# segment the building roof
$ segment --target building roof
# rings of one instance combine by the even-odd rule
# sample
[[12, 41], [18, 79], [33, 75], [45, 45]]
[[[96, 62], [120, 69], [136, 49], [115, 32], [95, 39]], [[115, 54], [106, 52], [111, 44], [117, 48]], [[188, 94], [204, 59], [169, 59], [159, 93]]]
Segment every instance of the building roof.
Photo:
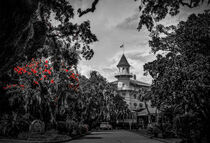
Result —
[[[146, 108], [142, 110], [141, 109], [138, 113], [138, 116], [143, 116], [148, 115], [148, 112]], [[156, 107], [148, 107], [148, 111], [149, 109], [150, 114], [154, 114], [159, 112]]]
[[118, 83], [117, 79], [116, 81], [110, 82], [112, 84], [117, 85]]
[[[130, 83], [136, 85], [141, 86], [145, 86], [147, 87], [152, 86], [150, 84], [136, 80], [134, 80], [130, 79]], [[118, 80], [114, 81], [110, 83], [116, 85], [118, 84]]]
[[145, 86], [149, 87], [150, 85], [150, 84], [136, 80], [130, 80], [130, 83], [133, 84], [141, 86]]
[[130, 67], [130, 65], [127, 60], [124, 54], [123, 54], [117, 66], [117, 67], [121, 67], [126, 66]]

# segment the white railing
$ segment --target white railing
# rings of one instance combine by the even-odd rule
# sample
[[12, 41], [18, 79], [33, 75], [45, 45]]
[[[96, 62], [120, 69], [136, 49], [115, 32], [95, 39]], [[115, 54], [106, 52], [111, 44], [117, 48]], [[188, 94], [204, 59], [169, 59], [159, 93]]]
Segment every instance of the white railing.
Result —
[[126, 75], [133, 76], [133, 73], [127, 73], [123, 72], [119, 72], [114, 74], [115, 76]]
[[126, 86], [122, 86], [124, 87], [118, 87], [118, 90], [133, 90], [133, 88]]

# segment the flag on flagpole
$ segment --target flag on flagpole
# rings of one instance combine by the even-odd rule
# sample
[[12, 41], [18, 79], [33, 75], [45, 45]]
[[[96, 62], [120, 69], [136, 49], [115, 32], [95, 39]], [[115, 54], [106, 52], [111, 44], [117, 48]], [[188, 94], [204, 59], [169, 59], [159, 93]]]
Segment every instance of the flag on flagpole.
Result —
[[120, 48], [124, 48], [124, 44], [123, 43], [120, 47]]

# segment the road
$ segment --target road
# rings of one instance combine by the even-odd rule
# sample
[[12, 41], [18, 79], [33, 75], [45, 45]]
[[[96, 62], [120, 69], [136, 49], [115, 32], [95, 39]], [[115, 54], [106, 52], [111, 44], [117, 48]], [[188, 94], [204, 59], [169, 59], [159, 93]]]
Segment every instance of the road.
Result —
[[108, 131], [92, 132], [91, 134], [78, 139], [67, 142], [69, 143], [162, 143], [162, 142], [148, 138], [138, 134], [131, 132], [123, 130], [114, 130], [112, 131]]

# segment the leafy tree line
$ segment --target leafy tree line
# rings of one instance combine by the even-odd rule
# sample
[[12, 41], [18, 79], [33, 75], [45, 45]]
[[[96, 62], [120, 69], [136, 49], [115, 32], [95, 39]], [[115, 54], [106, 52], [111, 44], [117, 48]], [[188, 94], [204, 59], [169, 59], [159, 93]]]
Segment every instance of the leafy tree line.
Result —
[[128, 114], [128, 107], [126, 103], [122, 97], [118, 94], [115, 86], [107, 82], [106, 79], [97, 72], [93, 70], [90, 74], [90, 78], [88, 79], [84, 77], [81, 78], [81, 84], [80, 88], [82, 92], [82, 94], [85, 99], [85, 115], [84, 122], [92, 127], [96, 127], [100, 122], [104, 121], [115, 122], [119, 119]]
[[[85, 21], [80, 24], [75, 24], [71, 22], [77, 12], [79, 17], [90, 12], [94, 12], [98, 0], [93, 1], [92, 7], [85, 10], [78, 9], [75, 13], [70, 1], [60, 0], [54, 0], [50, 1], [46, 0], [27, 0], [15, 1], [9, 0], [0, 2], [0, 47], [2, 51], [0, 57], [0, 91], [1, 95], [0, 99], [1, 105], [1, 134], [15, 136], [21, 131], [28, 130], [28, 127], [31, 121], [35, 119], [40, 119], [46, 123], [50, 122], [48, 127], [59, 127], [57, 121], [63, 116], [66, 124], [70, 123], [64, 127], [69, 127], [69, 133], [72, 133], [73, 128], [79, 128], [77, 127], [72, 127], [79, 124], [80, 120], [75, 124], [71, 119], [81, 115], [75, 113], [80, 107], [80, 103], [78, 91], [79, 84], [73, 84], [78, 81], [77, 74], [77, 63], [81, 54], [86, 60], [90, 60], [94, 53], [89, 44], [97, 41], [96, 36], [90, 30], [90, 21]], [[64, 114], [68, 108], [68, 114]], [[69, 75], [68, 70], [73, 73]], [[43, 62], [46, 60], [49, 64]], [[27, 67], [27, 65], [32, 65], [31, 67]], [[39, 61], [34, 61], [35, 59]]]
[[[39, 62], [35, 61], [24, 67], [18, 67], [14, 69], [15, 71], [14, 75], [11, 75], [13, 80], [18, 79], [19, 84], [10, 84], [3, 88], [7, 91], [6, 95], [8, 100], [5, 105], [9, 108], [1, 111], [1, 122], [0, 126], [1, 130], [1, 135], [12, 136], [17, 136], [19, 133], [28, 131], [31, 122], [38, 119], [44, 122], [46, 126], [46, 130], [52, 129], [56, 129], [62, 133], [70, 135], [78, 134], [81, 130], [83, 125], [87, 124], [90, 129], [97, 127], [101, 121], [116, 122], [117, 119], [128, 114], [128, 108], [126, 103], [122, 97], [117, 94], [116, 88], [107, 82], [105, 78], [101, 76], [98, 72], [94, 71], [90, 73], [90, 77], [89, 79], [81, 75], [74, 74], [73, 70], [66, 67], [62, 69], [59, 73], [54, 71], [50, 64], [46, 60], [43, 65]], [[46, 68], [50, 69], [52, 70], [46, 70]]]
[[155, 106], [160, 110], [165, 118], [165, 122], [168, 122], [171, 126], [173, 131], [186, 142], [209, 142], [210, 116], [210, 108], [209, 88], [210, 78], [209, 74], [210, 68], [209, 64], [210, 62], [210, 53], [209, 46], [210, 37], [209, 33], [210, 15], [209, 10], [207, 10], [201, 14], [191, 14], [186, 21], [182, 21], [176, 26], [173, 25], [169, 26], [165, 26], [158, 23], [161, 20], [165, 18], [168, 14], [174, 16], [178, 14], [182, 6], [193, 8], [205, 3], [206, 1], [197, 0], [195, 1], [191, 0], [187, 1], [178, 0], [168, 1], [155, 1], [143, 0], [141, 2], [140, 9], [142, 13], [138, 29], [140, 30], [144, 24], [150, 32], [149, 46], [151, 47], [153, 53], [156, 53], [160, 51], [164, 51], [165, 55], [157, 54], [156, 60], [145, 64], [144, 69], [146, 74], [149, 73], [153, 78], [150, 98]]

